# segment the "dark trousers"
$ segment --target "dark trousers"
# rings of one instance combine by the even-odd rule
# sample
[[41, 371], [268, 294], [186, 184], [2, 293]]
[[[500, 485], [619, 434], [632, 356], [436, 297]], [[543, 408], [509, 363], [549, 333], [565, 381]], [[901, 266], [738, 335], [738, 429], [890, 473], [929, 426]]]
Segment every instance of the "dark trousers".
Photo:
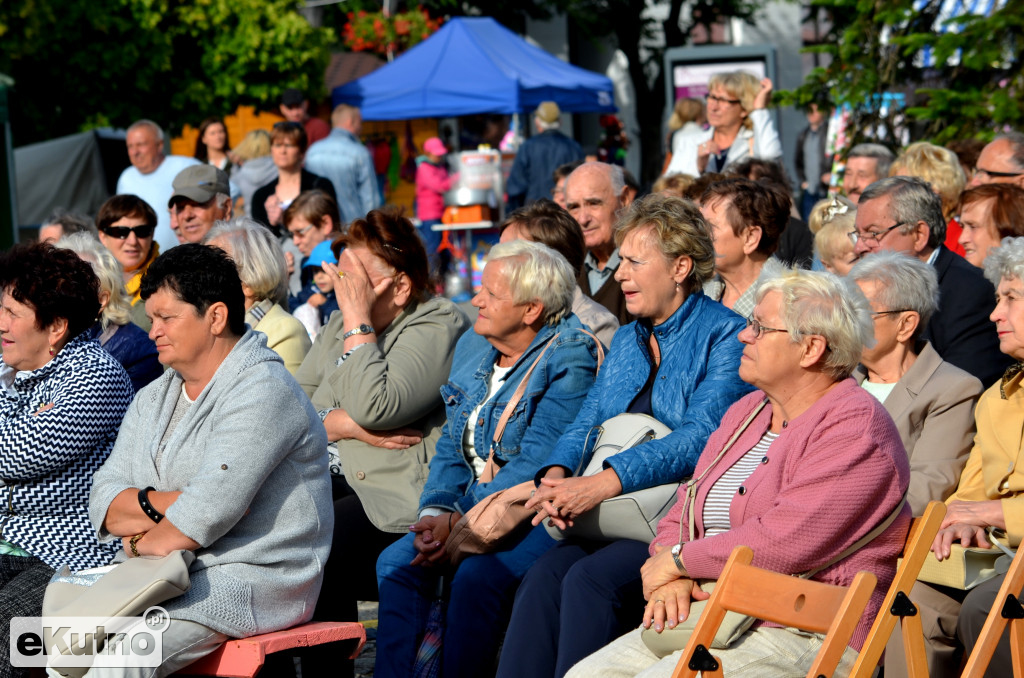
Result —
[[[1005, 575], [1000, 575], [972, 589], [965, 598], [961, 607], [957, 625], [957, 634], [965, 649], [967, 656], [974, 649], [988, 614], [996, 603], [996, 595], [1004, 580]], [[1001, 637], [985, 674], [986, 678], [1001, 678], [1013, 675], [1009, 628], [1008, 624]], [[1022, 592], [1018, 591], [1013, 594], [1020, 597]]]
[[611, 544], [565, 540], [542, 556], [526, 575], [518, 591], [499, 663], [497, 678], [548, 676], [561, 677], [576, 663], [639, 624], [644, 606], [640, 568], [649, 556], [647, 543], [629, 540], [616, 541]]
[[[323, 583], [313, 618], [314, 621], [358, 621], [357, 601], [373, 601], [378, 599], [375, 565], [379, 554], [389, 545], [404, 535], [384, 532], [376, 528], [366, 515], [357, 496], [342, 476], [332, 476], [335, 520], [331, 553], [325, 566]], [[303, 675], [327, 675], [343, 677], [354, 675], [354, 662], [340, 655], [336, 649], [326, 645], [301, 652]]]
[[29, 676], [29, 670], [25, 668], [16, 668], [10, 665], [10, 624], [13, 617], [41, 617], [43, 597], [47, 585], [55, 570], [35, 557], [0, 555], [0, 654], [0, 678], [20, 678]]

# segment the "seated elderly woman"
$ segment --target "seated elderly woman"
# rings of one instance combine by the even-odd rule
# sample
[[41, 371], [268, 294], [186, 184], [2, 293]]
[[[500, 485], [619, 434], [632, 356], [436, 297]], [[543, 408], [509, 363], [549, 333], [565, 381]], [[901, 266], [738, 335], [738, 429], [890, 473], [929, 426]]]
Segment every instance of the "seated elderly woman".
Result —
[[809, 216], [808, 227], [814, 235], [814, 249], [819, 260], [828, 272], [841, 276], [847, 275], [857, 259], [849, 234], [854, 228], [857, 206], [844, 196], [833, 196], [814, 205]]
[[0, 256], [0, 339], [3, 351], [0, 378], [0, 486], [6, 508], [0, 547], [0, 644], [6, 676], [28, 676], [28, 670], [8, 665], [9, 625], [13, 616], [40, 616], [45, 587], [57, 568], [67, 565], [76, 570], [105, 565], [117, 550], [94, 540], [88, 517], [88, 492], [94, 473], [109, 454], [133, 393], [131, 381], [119, 364], [86, 334], [100, 312], [99, 285], [91, 267], [72, 252], [47, 245], [18, 245]]
[[165, 554], [183, 548], [197, 555], [190, 569], [191, 591], [163, 603], [171, 620], [163, 635], [163, 661], [159, 675], [167, 675], [212, 651], [228, 637], [244, 637], [290, 627], [311, 618], [328, 553], [333, 522], [323, 429], [311, 404], [261, 334], [246, 328], [244, 298], [235, 265], [219, 248], [187, 243], [167, 251], [150, 266], [141, 289], [162, 363], [169, 368], [160, 379], [137, 396], [125, 418], [111, 455], [95, 475], [89, 505], [90, 517], [102, 542], [118, 540], [129, 557]]
[[[1000, 350], [1018, 362], [1010, 368], [1001, 380], [985, 391], [978, 403], [975, 415], [977, 434], [955, 492], [946, 500], [947, 513], [931, 548], [937, 559], [947, 559], [954, 543], [967, 547], [990, 547], [989, 531], [1016, 549], [1024, 537], [1024, 470], [1018, 462], [1024, 439], [1024, 398], [1022, 362], [1024, 358], [1024, 238], [1005, 238], [1000, 247], [991, 249], [985, 263], [985, 276], [996, 286], [997, 304], [991, 316], [998, 334]], [[966, 591], [917, 582], [910, 596], [921, 611], [930, 676], [941, 678], [959, 676], [959, 657], [973, 649], [1003, 579], [1003, 574]], [[1009, 636], [1004, 633], [985, 676], [1013, 676]], [[901, 653], [886, 652], [886, 675], [906, 675]]]
[[866, 390], [882, 402], [894, 420], [910, 460], [911, 476], [907, 499], [915, 516], [921, 515], [929, 501], [944, 501], [955, 489], [974, 438], [974, 407], [982, 391], [981, 382], [970, 374], [942, 360], [930, 343], [921, 339], [922, 332], [939, 301], [937, 276], [934, 267], [918, 259], [890, 251], [881, 251], [859, 261], [849, 273], [849, 279], [858, 285], [870, 303], [874, 329], [875, 344], [865, 348], [854, 376]]
[[672, 159], [664, 174], [682, 173], [696, 176], [705, 172], [722, 172], [729, 165], [749, 157], [775, 160], [782, 157], [783, 150], [771, 116], [766, 109], [771, 99], [772, 81], [766, 78], [761, 80], [744, 71], [714, 74], [709, 80], [706, 117], [711, 129], [691, 134], [673, 136]]
[[752, 311], [755, 283], [764, 264], [776, 251], [780, 236], [787, 226], [792, 201], [787, 193], [775, 185], [757, 183], [748, 179], [732, 178], [711, 184], [701, 197], [701, 212], [710, 229], [715, 251], [715, 275], [704, 284], [704, 293], [744, 317]]
[[150, 326], [139, 292], [141, 279], [148, 267], [159, 254], [159, 246], [154, 239], [157, 217], [152, 207], [140, 197], [129, 194], [120, 194], [110, 198], [101, 206], [96, 218], [99, 240], [110, 251], [121, 266], [125, 285], [132, 307], [132, 321], [148, 332]]
[[[898, 432], [883, 406], [849, 378], [871, 336], [870, 308], [858, 289], [825, 272], [787, 271], [772, 262], [758, 288], [755, 308], [739, 338], [744, 348], [739, 377], [758, 389], [731, 407], [705, 446], [695, 470], [695, 502], [689, 506], [685, 485], [675, 506], [661, 522], [641, 572], [646, 603], [642, 625], [660, 632], [688, 616], [691, 600], [704, 600], [710, 595], [696, 586], [696, 579], [717, 579], [735, 545], [752, 548], [755, 566], [795, 576], [826, 566], [810, 578], [847, 587], [858, 570], [875, 573], [879, 581], [834, 675], [847, 676], [893, 577], [910, 521], [910, 509], [902, 502], [911, 474]], [[823, 638], [758, 622], [726, 649], [716, 650], [725, 675], [804, 676]], [[671, 676], [683, 648], [660, 659], [647, 648], [637, 628], [572, 668], [571, 677]], [[875, 538], [838, 562], [830, 563], [892, 517], [892, 522]]]
[[97, 339], [102, 347], [117, 360], [129, 375], [135, 392], [161, 376], [163, 371], [155, 344], [146, 332], [132, 322], [130, 301], [122, 281], [121, 268], [114, 255], [89, 233], [75, 233], [62, 238], [54, 245], [59, 248], [70, 249], [91, 265], [100, 285], [99, 297], [101, 309], [99, 320], [87, 332], [86, 337]]
[[288, 278], [284, 254], [278, 241], [267, 228], [250, 218], [239, 217], [227, 222], [217, 222], [205, 238], [205, 243], [225, 251], [235, 263], [241, 280], [245, 303], [245, 321], [252, 329], [265, 334], [267, 346], [281, 357], [288, 372], [295, 374], [309, 350], [311, 343], [304, 326], [279, 304], [286, 302]]
[[[484, 269], [481, 290], [471, 302], [480, 311], [473, 330], [460, 338], [448, 383], [442, 388], [447, 418], [420, 502], [420, 517], [407, 535], [383, 551], [377, 563], [380, 598], [375, 677], [409, 677], [427, 621], [427, 612], [447, 563], [445, 543], [458, 519], [486, 496], [533, 478], [546, 462], [556, 437], [573, 421], [595, 379], [598, 343], [571, 312], [575, 274], [562, 256], [540, 243], [519, 240], [493, 246]], [[543, 529], [516, 533], [502, 552], [465, 558], [452, 575], [442, 650], [443, 676], [486, 676], [491, 672], [507, 613], [520, 578], [539, 555], [555, 544]], [[525, 389], [516, 403], [511, 402], [522, 385]]]
[[966, 191], [960, 196], [959, 221], [962, 230], [958, 241], [964, 251], [964, 256], [972, 265], [982, 268], [991, 248], [997, 247], [1003, 238], [1024, 235], [1024, 189], [1013, 184], [1001, 183], [979, 185]]
[[[743, 326], [742, 318], [706, 296], [700, 289], [713, 272], [715, 250], [706, 224], [693, 204], [677, 198], [652, 195], [632, 204], [614, 234], [623, 261], [614, 275], [621, 283], [629, 312], [640, 318], [619, 330], [597, 381], [575, 421], [558, 440], [551, 458], [541, 470], [542, 484], [528, 506], [537, 510], [536, 524], [547, 518], [562, 528], [613, 496], [681, 480], [691, 474], [702, 447], [728, 407], [750, 389], [737, 375], [742, 346], [735, 338]], [[647, 555], [647, 543], [628, 539], [610, 542], [568, 538], [540, 558], [527, 575], [518, 592], [499, 667], [499, 676], [561, 675], [574, 664], [633, 625], [621, 626], [622, 613], [641, 600], [639, 570]], [[589, 462], [591, 429], [624, 412], [648, 414], [673, 430], [667, 437], [645, 442], [605, 460], [603, 471], [589, 477], [569, 477]]]
[[[411, 222], [394, 211], [374, 210], [354, 221], [335, 245], [339, 263], [323, 265], [334, 281], [335, 295], [340, 307], [321, 330], [296, 376], [322, 418], [331, 444], [336, 544], [358, 544], [358, 548], [338, 550], [327, 563], [324, 588], [316, 612], [315, 619], [356, 621], [358, 600], [377, 600], [376, 560], [382, 550], [403, 535], [416, 520], [420, 496], [446, 418], [440, 390], [448, 378], [457, 340], [469, 326], [467, 318], [450, 300], [431, 296], [426, 252]], [[312, 653], [302, 666], [307, 671], [353, 672], [351, 664], [342, 667], [335, 651]]]

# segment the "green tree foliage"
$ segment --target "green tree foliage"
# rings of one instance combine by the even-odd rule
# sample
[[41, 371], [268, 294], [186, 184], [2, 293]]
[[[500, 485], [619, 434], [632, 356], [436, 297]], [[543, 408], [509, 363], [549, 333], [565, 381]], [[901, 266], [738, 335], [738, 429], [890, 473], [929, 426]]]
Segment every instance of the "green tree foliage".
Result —
[[[800, 105], [826, 97], [838, 104], [849, 104], [852, 113], [848, 130], [851, 145], [872, 138], [892, 139], [894, 126], [906, 125], [914, 139], [925, 138], [941, 144], [954, 139], [990, 137], [1005, 127], [1021, 127], [1024, 122], [1024, 75], [1020, 66], [1024, 46], [1024, 0], [1009, 0], [987, 16], [942, 17], [943, 0], [930, 0], [916, 9], [913, 0], [812, 0], [811, 12], [832, 25], [823, 43], [806, 49], [831, 56], [830, 65], [813, 70], [799, 89], [779, 93], [779, 103]], [[903, 93], [908, 101], [905, 110], [881, 112], [877, 104], [884, 93]], [[928, 49], [934, 58], [927, 64], [921, 55]]]
[[322, 78], [334, 37], [332, 30], [313, 28], [289, 0], [106, 0], [96, 3], [77, 0], [22, 0], [0, 3], [0, 70], [15, 78], [12, 96], [12, 128], [18, 145], [108, 124], [123, 126], [145, 116], [175, 130], [187, 123], [196, 124], [206, 116], [227, 114], [241, 104], [274, 107], [281, 90], [292, 85], [317, 96], [322, 95]]

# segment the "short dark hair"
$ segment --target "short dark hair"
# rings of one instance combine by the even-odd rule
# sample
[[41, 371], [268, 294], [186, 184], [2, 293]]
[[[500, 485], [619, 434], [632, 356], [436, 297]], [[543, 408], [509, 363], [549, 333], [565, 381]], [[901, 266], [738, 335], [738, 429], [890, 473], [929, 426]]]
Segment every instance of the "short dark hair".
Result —
[[788, 193], [792, 190], [791, 184], [781, 163], [769, 160], [756, 158], [748, 158], [729, 167], [727, 174], [731, 176], [746, 178], [756, 182], [768, 182], [776, 184], [782, 188]]
[[582, 159], [560, 165], [553, 171], [553, 180], [556, 184], [561, 179], [568, 177], [573, 171], [583, 163]]
[[69, 212], [62, 208], [58, 208], [53, 211], [49, 217], [44, 223], [44, 225], [60, 225], [64, 235], [68, 235], [79, 232], [86, 232], [96, 236], [96, 228], [92, 221], [89, 217], [75, 213]]
[[99, 294], [100, 284], [91, 265], [70, 249], [59, 249], [47, 243], [28, 243], [16, 245], [0, 256], [0, 288], [20, 303], [32, 307], [36, 318], [36, 327], [41, 330], [51, 326], [56, 319], [63, 318], [68, 322], [67, 339], [71, 339], [95, 324], [100, 312]]
[[746, 225], [759, 226], [762, 234], [756, 251], [770, 256], [777, 248], [779, 238], [788, 223], [791, 206], [791, 199], [785, 190], [771, 182], [759, 183], [743, 178], [730, 178], [714, 183], [708, 187], [701, 198], [701, 203], [705, 205], [724, 199], [729, 200], [729, 206], [726, 212], [732, 231], [738, 236]]
[[542, 198], [511, 213], [501, 225], [501, 232], [515, 223], [529, 235], [529, 239], [546, 245], [560, 254], [566, 259], [576, 275], [582, 270], [586, 253], [586, 247], [581, 227], [571, 215], [551, 200]]
[[299, 123], [287, 121], [274, 123], [270, 134], [271, 138], [271, 145], [277, 141], [281, 140], [296, 144], [304, 154], [308, 147], [308, 137], [303, 125]]
[[369, 211], [365, 218], [353, 220], [345, 233], [333, 242], [332, 250], [337, 258], [343, 248], [349, 246], [363, 246], [395, 270], [404, 273], [410, 278], [413, 297], [423, 299], [428, 295], [430, 279], [429, 266], [425, 248], [416, 228], [397, 208], [388, 207]]
[[288, 207], [283, 214], [283, 218], [286, 228], [295, 217], [300, 216], [317, 228], [325, 215], [332, 220], [334, 231], [338, 230], [342, 224], [337, 204], [334, 198], [322, 190], [312, 189], [301, 193]]
[[1024, 235], [1024, 190], [1014, 184], [1002, 183], [994, 183], [981, 185], [967, 190], [961, 194], [957, 213], [963, 212], [964, 207], [974, 203], [987, 202], [988, 220], [997, 233], [999, 240], [1006, 237], [1018, 237]]
[[713, 184], [726, 179], [726, 175], [715, 172], [705, 172], [695, 178], [691, 184], [682, 190], [682, 198], [687, 199], [699, 205], [706, 190]]
[[188, 242], [177, 246], [158, 256], [141, 279], [140, 294], [143, 302], [162, 288], [171, 291], [182, 301], [195, 307], [199, 315], [205, 314], [212, 304], [222, 302], [227, 306], [229, 331], [239, 337], [245, 332], [245, 304], [242, 285], [234, 262], [222, 249]]
[[136, 195], [128, 194], [119, 194], [108, 199], [101, 207], [96, 218], [96, 225], [100, 231], [124, 218], [138, 218], [144, 220], [146, 226], [155, 228], [157, 224], [157, 217], [152, 207], [144, 200]]

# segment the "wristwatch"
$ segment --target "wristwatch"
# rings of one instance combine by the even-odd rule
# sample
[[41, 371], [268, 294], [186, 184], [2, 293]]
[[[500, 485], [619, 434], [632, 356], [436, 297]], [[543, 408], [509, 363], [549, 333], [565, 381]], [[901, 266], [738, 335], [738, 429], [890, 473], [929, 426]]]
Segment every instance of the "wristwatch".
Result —
[[684, 544], [680, 543], [673, 546], [670, 551], [673, 558], [675, 564], [679, 570], [681, 572], [685, 573], [685, 569], [682, 561], [680, 557], [682, 550]]
[[359, 326], [343, 334], [343, 340], [355, 335], [372, 334], [376, 332], [373, 327], [367, 324], [360, 324]]

